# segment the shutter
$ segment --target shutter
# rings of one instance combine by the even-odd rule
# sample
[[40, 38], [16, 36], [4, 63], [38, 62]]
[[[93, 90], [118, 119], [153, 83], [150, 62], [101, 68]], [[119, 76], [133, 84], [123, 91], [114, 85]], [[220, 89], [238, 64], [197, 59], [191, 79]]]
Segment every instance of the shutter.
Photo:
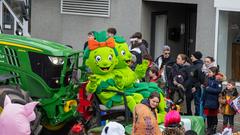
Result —
[[61, 13], [64, 14], [72, 14], [81, 15], [94, 16], [109, 17], [110, 15], [110, 0], [61, 0]]

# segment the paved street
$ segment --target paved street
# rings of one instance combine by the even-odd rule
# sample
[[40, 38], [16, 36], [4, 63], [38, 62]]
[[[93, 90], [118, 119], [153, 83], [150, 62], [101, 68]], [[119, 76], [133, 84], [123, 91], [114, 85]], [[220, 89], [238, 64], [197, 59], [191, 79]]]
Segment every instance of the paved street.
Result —
[[[235, 115], [234, 121], [235, 127], [234, 126], [234, 131], [240, 131], [240, 114], [236, 114], [238, 115]], [[222, 129], [223, 123], [222, 125], [223, 119], [222, 115], [218, 115], [219, 122], [218, 123], [218, 131], [221, 131]]]

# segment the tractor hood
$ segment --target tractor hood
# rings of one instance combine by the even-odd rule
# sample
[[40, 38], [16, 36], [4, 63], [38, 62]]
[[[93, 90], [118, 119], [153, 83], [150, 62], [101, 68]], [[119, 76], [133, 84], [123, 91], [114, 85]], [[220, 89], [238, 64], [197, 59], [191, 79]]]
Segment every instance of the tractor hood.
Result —
[[57, 56], [67, 56], [77, 52], [78, 51], [75, 51], [71, 48], [66, 46], [66, 45], [50, 41], [38, 39], [21, 36], [11, 35], [4, 34], [0, 34], [0, 45], [9, 46], [13, 47], [21, 51], [27, 51], [36, 52], [48, 55]]

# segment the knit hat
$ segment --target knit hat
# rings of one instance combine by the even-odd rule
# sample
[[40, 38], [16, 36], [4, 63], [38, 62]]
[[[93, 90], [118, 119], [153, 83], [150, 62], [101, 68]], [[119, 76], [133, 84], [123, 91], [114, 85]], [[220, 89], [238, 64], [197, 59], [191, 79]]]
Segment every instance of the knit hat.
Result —
[[197, 59], [201, 59], [202, 57], [202, 53], [199, 51], [197, 51], [191, 54]]
[[165, 127], [174, 126], [172, 125], [177, 126], [179, 123], [180, 125], [181, 117], [178, 111], [174, 110], [172, 110], [168, 112], [165, 117], [164, 125]]
[[110, 123], [106, 124], [102, 131], [101, 135], [125, 135], [125, 128], [120, 124], [116, 122], [108, 122]]

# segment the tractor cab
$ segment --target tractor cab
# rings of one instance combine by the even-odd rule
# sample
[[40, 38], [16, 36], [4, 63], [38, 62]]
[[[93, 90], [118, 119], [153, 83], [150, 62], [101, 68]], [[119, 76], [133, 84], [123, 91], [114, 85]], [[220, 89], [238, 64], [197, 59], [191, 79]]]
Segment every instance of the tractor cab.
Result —
[[[5, 98], [4, 94], [7, 95], [13, 100], [16, 98], [16, 92], [10, 92], [13, 91], [22, 91], [27, 92], [30, 99], [28, 100], [36, 100], [40, 102], [40, 106], [38, 109], [42, 115], [41, 122], [47, 129], [54, 130], [60, 128], [59, 125], [64, 125], [64, 123], [72, 119], [79, 114], [76, 112], [77, 102], [77, 95], [78, 87], [79, 86], [75, 85], [77, 73], [79, 58], [80, 51], [76, 51], [68, 46], [61, 44], [49, 41], [31, 38], [20, 36], [0, 34], [0, 85], [0, 100]], [[23, 95], [18, 93], [17, 95], [24, 101], [29, 99]], [[0, 107], [4, 107], [1, 104], [0, 102]], [[17, 102], [18, 100], [14, 100]]]

